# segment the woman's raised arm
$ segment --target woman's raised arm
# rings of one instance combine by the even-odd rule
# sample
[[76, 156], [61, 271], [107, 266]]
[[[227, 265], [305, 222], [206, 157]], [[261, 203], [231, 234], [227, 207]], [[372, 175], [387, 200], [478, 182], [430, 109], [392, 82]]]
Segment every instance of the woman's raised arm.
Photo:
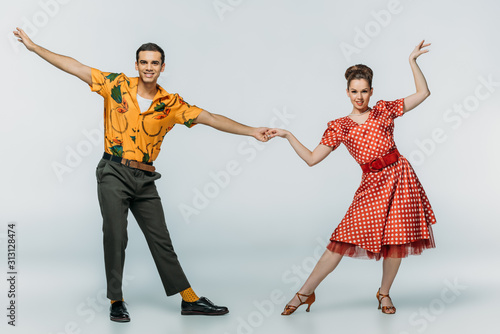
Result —
[[404, 99], [404, 112], [410, 111], [412, 109], [416, 107], [426, 99], [430, 94], [429, 88], [428, 88], [426, 80], [423, 74], [416, 61], [419, 56], [429, 51], [429, 49], [424, 49], [430, 45], [430, 43], [426, 44], [424, 40], [417, 45], [410, 55], [409, 60], [412, 71], [414, 78], [416, 88], [416, 92], [409, 96]]

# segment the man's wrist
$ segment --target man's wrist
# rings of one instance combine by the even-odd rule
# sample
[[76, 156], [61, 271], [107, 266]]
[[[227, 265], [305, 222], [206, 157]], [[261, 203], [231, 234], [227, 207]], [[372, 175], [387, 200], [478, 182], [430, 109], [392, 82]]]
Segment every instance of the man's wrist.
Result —
[[248, 132], [249, 133], [245, 134], [253, 137], [258, 137], [259, 133], [260, 133], [257, 127], [249, 127], [248, 125]]
[[41, 49], [41, 47], [39, 45], [35, 44], [33, 44], [30, 50], [28, 47], [28, 50], [37, 54], [39, 54], [39, 53]]

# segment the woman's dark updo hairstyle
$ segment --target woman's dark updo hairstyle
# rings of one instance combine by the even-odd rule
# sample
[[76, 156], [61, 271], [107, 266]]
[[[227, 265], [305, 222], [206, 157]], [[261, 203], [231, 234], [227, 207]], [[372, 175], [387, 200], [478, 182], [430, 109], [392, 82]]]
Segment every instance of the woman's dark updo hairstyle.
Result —
[[358, 64], [352, 66], [347, 69], [345, 73], [345, 77], [347, 80], [347, 87], [348, 89], [351, 81], [351, 80], [356, 79], [364, 79], [368, 81], [370, 88], [372, 88], [372, 83], [373, 71], [367, 66], [362, 64]]

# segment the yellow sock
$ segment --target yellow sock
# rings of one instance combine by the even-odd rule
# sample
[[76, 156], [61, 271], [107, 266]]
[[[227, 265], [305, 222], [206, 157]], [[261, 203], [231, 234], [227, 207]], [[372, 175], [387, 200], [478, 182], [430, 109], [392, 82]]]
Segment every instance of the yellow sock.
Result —
[[199, 300], [199, 298], [196, 294], [191, 287], [189, 288], [184, 290], [180, 292], [182, 299], [187, 302], [194, 302], [198, 300]]
[[[115, 303], [116, 302], [118, 301], [116, 300], [111, 300], [111, 304]], [[124, 301], [123, 297], [121, 300], [122, 301]]]

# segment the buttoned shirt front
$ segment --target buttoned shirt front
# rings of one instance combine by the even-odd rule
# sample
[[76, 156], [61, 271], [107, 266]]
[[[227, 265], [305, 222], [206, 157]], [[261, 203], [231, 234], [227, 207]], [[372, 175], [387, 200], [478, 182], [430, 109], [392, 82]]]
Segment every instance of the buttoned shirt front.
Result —
[[139, 78], [135, 77], [130, 78], [122, 73], [102, 72], [93, 68], [91, 89], [104, 97], [104, 129], [105, 134], [104, 145], [105, 152], [123, 158], [144, 162], [153, 162], [157, 157], [165, 135], [177, 124], [183, 124], [189, 127], [194, 126], [193, 122], [202, 110], [194, 105], [189, 105], [177, 94], [171, 94], [165, 91], [161, 86], [157, 85], [157, 92], [148, 110], [141, 113], [136, 97]]

